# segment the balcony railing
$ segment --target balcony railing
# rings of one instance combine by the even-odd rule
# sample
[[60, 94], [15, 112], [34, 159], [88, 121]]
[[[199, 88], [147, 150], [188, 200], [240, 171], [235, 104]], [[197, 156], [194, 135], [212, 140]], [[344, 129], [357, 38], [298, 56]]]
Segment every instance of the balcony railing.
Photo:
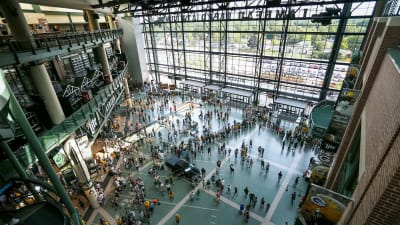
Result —
[[[97, 121], [101, 125], [96, 128], [100, 129], [112, 111], [114, 105], [119, 102], [124, 90], [123, 80], [128, 74], [126, 65], [125, 67], [116, 78], [114, 78], [113, 82], [97, 92], [97, 93], [89, 102], [82, 106], [67, 118], [60, 124], [47, 131], [39, 137], [39, 140], [43, 146], [47, 153], [59, 145], [78, 129], [85, 126], [88, 122], [94, 118], [96, 114], [101, 114], [103, 121]], [[36, 157], [32, 152], [29, 145], [27, 145], [17, 150], [16, 155], [21, 164], [27, 168], [36, 161]], [[0, 164], [0, 168], [9, 168], [3, 163], [9, 163], [8, 161], [4, 161]], [[110, 103], [110, 99], [114, 99], [113, 102]], [[104, 108], [106, 105], [112, 108]]]
[[21, 41], [16, 40], [13, 36], [0, 36], [0, 67], [12, 65], [21, 63], [25, 63], [52, 57], [62, 54], [81, 48], [87, 48], [96, 47], [98, 44], [111, 41], [122, 36], [122, 29], [114, 29], [112, 30], [101, 30], [93, 32], [72, 32], [60, 33], [38, 34], [33, 35], [31, 40]]

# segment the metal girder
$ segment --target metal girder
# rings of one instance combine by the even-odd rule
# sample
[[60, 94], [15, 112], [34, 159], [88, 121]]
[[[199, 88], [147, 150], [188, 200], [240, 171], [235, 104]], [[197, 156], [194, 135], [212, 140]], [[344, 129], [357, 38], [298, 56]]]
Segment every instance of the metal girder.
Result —
[[[175, 77], [176, 73], [176, 66], [175, 62], [176, 63], [174, 51], [175, 50], [174, 47], [173, 36], [171, 30], [172, 32], [172, 23], [170, 18], [169, 22], [170, 20], [169, 27], [169, 31], [171, 42], [171, 46], [172, 62], [174, 74], [174, 83], [176, 87], [176, 81]], [[169, 11], [170, 11], [169, 7], [168, 10]], [[170, 14], [169, 15], [170, 17]]]
[[[347, 19], [343, 18], [339, 20], [339, 22], [337, 30], [332, 48], [332, 52], [329, 59], [329, 63], [324, 78], [322, 91], [320, 93], [320, 100], [326, 99], [325, 98], [327, 94], [334, 69], [334, 62], [336, 62], [339, 55], [340, 45], [342, 43], [343, 37], [343, 32], [345, 31], [346, 27]], [[352, 3], [346, 3], [343, 8], [342, 14], [343, 13], [344, 15], [348, 15], [352, 12], [350, 12]]]
[[[159, 71], [158, 64], [158, 55], [157, 55], [155, 50], [157, 47], [157, 43], [154, 36], [154, 28], [153, 30], [154, 24], [148, 23], [148, 24], [144, 26], [145, 30], [148, 25], [149, 34], [150, 38], [148, 38], [148, 35], [144, 35], [147, 41], [148, 44], [150, 41], [152, 48], [152, 53], [153, 57], [151, 58], [150, 59], [150, 54], [147, 54], [149, 58], [148, 61], [148, 62], [152, 62], [150, 61], [153, 60], [155, 64], [154, 63], [155, 68], [154, 68], [156, 71]], [[160, 82], [160, 76], [158, 72], [156, 72], [155, 76], [156, 80], [156, 84]], [[143, 18], [150, 21], [150, 17], [146, 17], [148, 18]]]
[[[261, 29], [261, 33], [258, 33], [257, 52], [258, 57], [256, 58], [255, 77], [257, 79], [257, 83], [255, 85], [254, 83], [255, 91], [255, 95], [254, 100], [257, 100], [258, 102], [259, 96], [261, 75], [263, 58], [264, 50], [265, 31], [266, 29], [266, 18], [265, 16], [264, 19], [260, 19], [259, 24], [259, 32]], [[261, 41], [261, 45], [260, 47], [260, 43]]]
[[63, 97], [76, 97], [81, 96], [81, 89], [78, 87], [76, 87], [72, 85], [67, 85], [67, 86], [63, 94]]
[[[282, 32], [283, 36], [280, 43], [278, 57], [278, 63], [276, 71], [276, 77], [277, 83], [276, 83], [274, 100], [278, 97], [279, 93], [280, 84], [281, 80], [283, 65], [283, 61], [285, 56], [285, 52], [288, 32], [290, 18], [289, 16], [291, 8], [289, 7], [285, 13], [285, 18], [283, 21], [282, 28]], [[290, 3], [293, 0], [289, 0]]]
[[84, 77], [81, 84], [80, 88], [81, 92], [82, 90], [86, 90], [92, 86], [93, 84], [92, 85], [92, 80], [87, 78], [88, 77]]
[[98, 79], [98, 78], [103, 76], [103, 72], [100, 70], [95, 70], [94, 76], [92, 77], [92, 81]]
[[[187, 76], [186, 59], [186, 52], [185, 45], [186, 47], [185, 38], [185, 32], [183, 20], [181, 18], [181, 29], [182, 41], [183, 57], [183, 61], [185, 77], [185, 80]], [[185, 11], [189, 9], [191, 7], [182, 7], [181, 10], [182, 12], [184, 8], [185, 10]], [[181, 16], [183, 16], [183, 13], [181, 13]]]
[[[336, 32], [320, 32], [314, 31], [316, 32], [309, 31], [311, 32], [307, 32], [307, 34], [322, 35], [334, 35], [338, 33]], [[260, 32], [258, 31], [246, 31], [234, 30], [230, 30], [229, 33], [241, 33], [256, 34]], [[344, 32], [341, 34], [348, 35], [364, 35], [367, 33], [365, 32]], [[291, 34], [304, 34], [304, 31], [289, 31], [286, 33]], [[281, 31], [269, 31], [265, 33], [272, 34], [279, 34], [283, 32]], [[203, 33], [206, 31], [202, 30], [204, 31], [190, 31], [193, 33]], [[213, 31], [216, 33], [221, 33], [226, 31]], [[163, 31], [156, 31], [153, 33], [160, 33]], [[208, 20], [206, 21], [198, 21], [201, 22], [208, 22]], [[227, 21], [231, 21], [233, 20], [229, 20]], [[259, 20], [258, 18], [257, 22]], [[362, 17], [365, 18], [367, 17]], [[146, 24], [141, 24], [144, 25]], [[176, 31], [179, 32], [181, 31]]]
[[400, 0], [388, 0], [385, 5], [384, 10], [382, 14], [384, 15], [382, 16], [399, 16], [400, 14]]
[[[187, 4], [182, 4], [181, 1], [151, 1], [147, 2], [143, 1], [119, 0], [115, 0], [102, 4], [92, 5], [93, 8], [113, 7], [117, 5], [128, 5], [123, 9], [118, 9], [112, 13], [116, 14], [127, 13], [132, 13], [136, 17], [142, 17], [156, 15], [178, 14], [182, 12], [180, 8], [182, 6], [186, 6], [197, 7], [207, 5], [221, 5], [229, 3], [233, 3], [231, 7], [217, 7], [215, 10], [219, 11], [235, 9], [250, 9], [273, 8], [286, 7], [290, 5], [295, 7], [315, 5], [317, 4], [321, 6], [332, 4], [342, 4], [350, 2], [358, 2], [361, 0], [330, 0], [322, 1], [316, 0], [312, 1], [293, 1], [289, 0], [283, 1], [279, 4], [269, 4], [267, 0], [267, 2], [254, 0], [244, 5], [237, 3], [244, 2], [243, 0], [223, 0], [201, 1], [194, 1]], [[200, 9], [194, 9], [190, 12], [207, 12], [207, 9], [202, 8]], [[166, 9], [173, 9], [173, 12], [166, 12]]]

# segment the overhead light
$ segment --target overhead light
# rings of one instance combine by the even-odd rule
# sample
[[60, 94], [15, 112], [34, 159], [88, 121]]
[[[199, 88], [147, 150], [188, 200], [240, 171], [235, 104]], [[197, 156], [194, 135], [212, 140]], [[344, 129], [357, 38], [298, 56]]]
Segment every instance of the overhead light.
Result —
[[331, 20], [333, 16], [338, 16], [341, 10], [340, 8], [326, 8], [326, 12], [322, 12], [318, 14], [313, 14], [312, 17], [311, 22], [314, 23], [319, 23], [323, 26], [326, 26], [331, 24]]

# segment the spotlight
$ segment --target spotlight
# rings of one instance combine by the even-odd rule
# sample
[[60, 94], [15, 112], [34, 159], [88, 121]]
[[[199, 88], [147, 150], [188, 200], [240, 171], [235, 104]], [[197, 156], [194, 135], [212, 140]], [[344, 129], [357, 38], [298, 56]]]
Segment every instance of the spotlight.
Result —
[[319, 23], [323, 26], [326, 26], [331, 24], [332, 15], [333, 16], [338, 16], [341, 10], [340, 8], [326, 8], [326, 12], [322, 12], [319, 14], [313, 14], [312, 17], [311, 22], [314, 23]]

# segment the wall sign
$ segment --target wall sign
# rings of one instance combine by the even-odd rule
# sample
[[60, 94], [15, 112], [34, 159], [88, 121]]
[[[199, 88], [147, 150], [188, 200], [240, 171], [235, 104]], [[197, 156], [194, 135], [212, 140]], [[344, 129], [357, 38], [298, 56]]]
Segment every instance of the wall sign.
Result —
[[105, 115], [107, 113], [111, 110], [112, 110], [112, 109], [116, 102], [117, 98], [115, 94], [111, 96], [111, 97], [102, 108], [102, 113]]
[[[160, 18], [166, 22], [194, 22], [208, 20], [214, 20], [216, 21], [228, 19], [228, 20], [232, 19], [236, 19], [240, 20], [245, 19], [260, 19], [265, 17], [268, 18], [284, 18], [288, 15], [288, 11], [284, 10], [268, 10], [264, 11], [260, 9], [260, 10], [249, 11], [244, 10], [238, 11], [230, 11], [226, 12], [222, 11], [217, 11], [210, 13], [206, 12], [198, 13], [185, 13], [181, 15], [180, 14], [163, 17]], [[309, 17], [312, 15], [307, 15], [309, 10], [306, 8], [295, 12], [293, 11], [289, 13], [293, 15], [295, 13], [296, 18], [302, 17], [304, 18]], [[157, 17], [153, 17], [154, 21], [161, 20]]]
[[86, 127], [90, 132], [91, 135], [94, 135], [98, 126], [99, 125], [96, 117], [94, 117], [92, 118], [86, 122]]

